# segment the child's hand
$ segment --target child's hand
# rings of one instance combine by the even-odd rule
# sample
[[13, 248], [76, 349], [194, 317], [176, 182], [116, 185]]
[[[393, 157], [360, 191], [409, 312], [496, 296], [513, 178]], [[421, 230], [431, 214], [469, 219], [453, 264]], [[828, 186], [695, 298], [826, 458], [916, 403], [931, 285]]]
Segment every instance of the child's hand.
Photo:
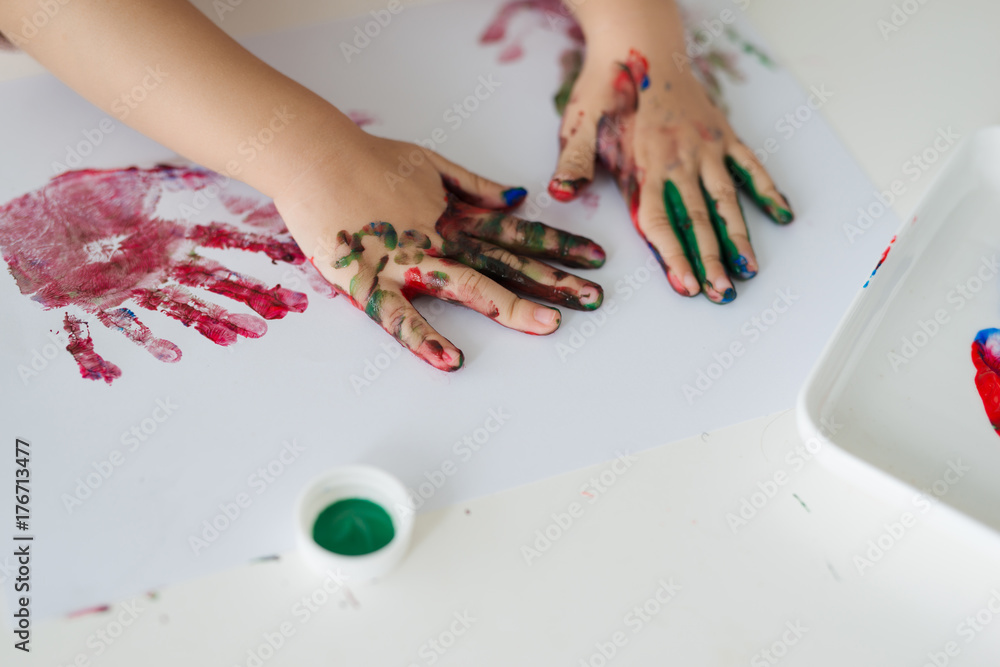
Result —
[[[661, 262], [673, 289], [688, 297], [703, 290], [712, 302], [728, 303], [737, 296], [726, 271], [739, 278], [752, 278], [758, 268], [736, 192], [741, 186], [772, 219], [783, 225], [794, 219], [789, 206], [751, 150], [737, 139], [722, 112], [713, 105], [690, 69], [676, 65], [672, 56], [685, 50], [674, 3], [630, 0], [619, 5], [595, 0], [580, 6], [577, 14], [587, 38], [587, 55], [566, 107], [560, 133], [561, 153], [549, 190], [554, 197], [566, 202], [593, 179], [595, 156], [613, 173], [630, 208], [635, 226]], [[646, 34], [650, 26], [675, 28], [663, 34]], [[616, 20], [604, 20], [607, 11], [615, 12]], [[639, 13], [630, 17], [630, 7]]]
[[[551, 258], [576, 267], [601, 266], [604, 250], [589, 240], [507, 215], [503, 210], [519, 203], [526, 193], [521, 189], [504, 189], [414, 145], [369, 136], [326, 101], [252, 56], [184, 0], [106, 0], [98, 3], [69, 3], [24, 48], [76, 89], [107, 111], [154, 67], [169, 74], [128, 115], [129, 124], [198, 163], [242, 180], [272, 198], [290, 232], [324, 277], [412, 351], [438, 368], [454, 371], [463, 364], [462, 352], [430, 327], [408, 301], [420, 292], [466, 305], [512, 328], [534, 334], [549, 334], [559, 326], [559, 311], [516, 297], [507, 287], [571, 308], [598, 308], [603, 296], [600, 286], [553, 268], [528, 256]], [[37, 8], [32, 0], [0, 2], [0, 31], [11, 35]]]
[[276, 197], [274, 202], [293, 235], [324, 277], [413, 353], [440, 370], [455, 371], [463, 365], [463, 353], [430, 326], [410, 303], [411, 296], [424, 294], [466, 306], [516, 330], [538, 335], [550, 334], [560, 326], [560, 311], [517, 297], [508, 287], [555, 304], [581, 310], [597, 309], [604, 295], [600, 286], [554, 268], [532, 257], [551, 259], [579, 268], [599, 267], [605, 260], [604, 250], [590, 240], [509, 215], [505, 210], [517, 205], [527, 193], [522, 188], [507, 188], [486, 180], [414, 144], [383, 139], [358, 131], [338, 154], [315, 165]]

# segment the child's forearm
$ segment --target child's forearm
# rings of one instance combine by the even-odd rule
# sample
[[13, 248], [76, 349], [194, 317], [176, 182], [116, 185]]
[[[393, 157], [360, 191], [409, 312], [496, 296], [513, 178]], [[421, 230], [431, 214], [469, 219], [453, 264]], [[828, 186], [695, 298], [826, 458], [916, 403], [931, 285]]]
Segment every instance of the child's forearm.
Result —
[[679, 10], [674, 0], [563, 0], [564, 4], [574, 15], [580, 24], [586, 38], [588, 49], [610, 49], [617, 50], [635, 48], [641, 43], [648, 56], [661, 55], [650, 50], [661, 51], [665, 56], [679, 50], [684, 51], [684, 32]]
[[[89, 101], [164, 145], [205, 166], [243, 180], [267, 195], [276, 196], [293, 180], [359, 130], [346, 117], [320, 97], [266, 65], [234, 41], [185, 0], [75, 0], [64, 5], [30, 40], [22, 40], [21, 47]], [[39, 10], [35, 0], [8, 0], [0, 4], [0, 33], [16, 35], [25, 17]]]

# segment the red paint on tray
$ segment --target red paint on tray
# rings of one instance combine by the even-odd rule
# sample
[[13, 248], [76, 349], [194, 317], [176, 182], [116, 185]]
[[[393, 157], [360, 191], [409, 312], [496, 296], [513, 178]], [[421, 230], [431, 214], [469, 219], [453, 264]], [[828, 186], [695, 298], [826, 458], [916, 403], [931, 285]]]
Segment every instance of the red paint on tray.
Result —
[[972, 359], [976, 369], [975, 383], [990, 422], [996, 432], [1000, 436], [1000, 329], [992, 328], [979, 331], [972, 345]]

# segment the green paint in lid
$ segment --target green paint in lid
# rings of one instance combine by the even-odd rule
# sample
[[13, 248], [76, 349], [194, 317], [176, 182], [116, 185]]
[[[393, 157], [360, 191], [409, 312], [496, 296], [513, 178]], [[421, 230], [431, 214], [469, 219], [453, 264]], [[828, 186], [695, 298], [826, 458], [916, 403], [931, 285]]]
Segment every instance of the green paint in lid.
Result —
[[391, 517], [386, 510], [379, 505], [369, 500], [358, 498], [338, 500], [324, 509], [317, 518], [314, 524], [312, 533], [314, 541], [323, 548], [334, 553], [351, 556], [365, 555], [377, 551], [391, 542], [395, 534]]

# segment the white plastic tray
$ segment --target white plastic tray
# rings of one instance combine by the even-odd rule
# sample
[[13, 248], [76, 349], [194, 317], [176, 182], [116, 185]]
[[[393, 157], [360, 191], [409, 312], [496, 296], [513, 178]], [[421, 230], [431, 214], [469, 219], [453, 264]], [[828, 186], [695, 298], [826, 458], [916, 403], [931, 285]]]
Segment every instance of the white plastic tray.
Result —
[[1000, 537], [1000, 438], [990, 424], [974, 382], [975, 370], [971, 357], [972, 344], [978, 330], [1000, 326], [1000, 279], [996, 267], [1000, 259], [1000, 126], [982, 130], [963, 142], [910, 219], [903, 224], [883, 264], [851, 305], [798, 397], [799, 430], [821, 461], [868, 491], [899, 504], [916, 519], [938, 506], [962, 529], [993, 538]]

